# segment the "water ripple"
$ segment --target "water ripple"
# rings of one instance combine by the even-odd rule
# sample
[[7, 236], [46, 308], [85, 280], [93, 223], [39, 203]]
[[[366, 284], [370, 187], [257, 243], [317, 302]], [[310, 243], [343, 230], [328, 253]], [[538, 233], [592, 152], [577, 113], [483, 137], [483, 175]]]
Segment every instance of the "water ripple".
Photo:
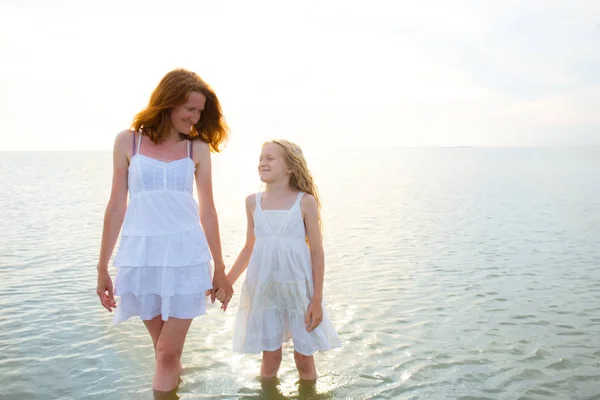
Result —
[[[600, 394], [600, 271], [600, 204], [597, 200], [600, 172], [599, 153], [589, 156], [567, 150], [527, 150], [392, 149], [375, 154], [344, 152], [335, 155], [315, 154], [313, 172], [318, 177], [323, 200], [327, 275], [325, 291], [326, 305], [343, 343], [344, 348], [315, 356], [320, 377], [316, 390], [319, 399], [596, 399]], [[0, 184], [11, 189], [1, 197], [0, 253], [0, 384], [5, 398], [111, 399], [152, 397], [150, 386], [154, 365], [152, 344], [140, 321], [112, 327], [109, 314], [100, 308], [95, 294], [95, 265], [105, 204], [110, 186], [110, 153], [94, 153], [25, 155], [11, 152], [0, 157]], [[291, 346], [285, 346], [279, 386], [265, 389], [256, 378], [260, 363], [259, 357], [233, 355], [230, 348], [235, 312], [222, 313], [212, 305], [207, 316], [194, 321], [186, 345], [180, 399], [307, 398], [311, 389], [298, 387]], [[231, 169], [232, 161], [253, 163], [245, 154], [226, 156], [215, 157], [215, 196], [220, 212], [225, 260], [231, 265], [244, 240], [244, 195], [259, 189], [252, 171]], [[50, 182], [39, 186], [25, 185], [21, 182]]]

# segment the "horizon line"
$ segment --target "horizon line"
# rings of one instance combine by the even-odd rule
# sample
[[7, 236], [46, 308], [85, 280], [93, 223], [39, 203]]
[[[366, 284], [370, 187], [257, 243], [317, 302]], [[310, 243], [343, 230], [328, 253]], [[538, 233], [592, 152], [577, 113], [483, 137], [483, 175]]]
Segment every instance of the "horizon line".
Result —
[[[441, 149], [445, 148], [460, 149], [523, 149], [546, 148], [593, 148], [600, 147], [600, 144], [575, 144], [553, 145], [386, 145], [353, 146], [343, 145], [328, 145], [328, 147], [355, 149]], [[98, 149], [90, 149], [81, 148], [77, 149], [51, 149], [47, 150], [43, 149], [0, 149], [0, 153], [21, 152], [107, 152], [111, 152], [112, 148]], [[241, 145], [233, 145], [234, 148], [255, 147], [255, 145], [245, 144]], [[319, 146], [304, 144], [303, 148], [314, 148]], [[226, 152], [228, 148], [227, 145], [222, 151], [222, 153]]]

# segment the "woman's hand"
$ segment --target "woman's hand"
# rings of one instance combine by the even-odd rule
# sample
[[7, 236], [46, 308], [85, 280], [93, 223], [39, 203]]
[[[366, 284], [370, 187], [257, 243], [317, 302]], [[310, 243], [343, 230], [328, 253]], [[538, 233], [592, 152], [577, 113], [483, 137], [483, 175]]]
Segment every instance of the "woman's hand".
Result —
[[98, 270], [97, 289], [97, 293], [100, 299], [101, 304], [105, 308], [110, 312], [117, 307], [114, 297], [113, 290], [113, 285], [108, 269], [100, 268]]
[[226, 275], [224, 268], [219, 268], [215, 269], [215, 273], [213, 279], [213, 288], [211, 292], [211, 302], [214, 303], [216, 297], [218, 292], [218, 298], [222, 303], [221, 309], [226, 310], [228, 304], [232, 297], [234, 292], [233, 288]]
[[309, 305], [305, 318], [305, 322], [308, 333], [312, 331], [319, 326], [323, 319], [323, 315], [322, 302], [317, 300], [313, 300]]

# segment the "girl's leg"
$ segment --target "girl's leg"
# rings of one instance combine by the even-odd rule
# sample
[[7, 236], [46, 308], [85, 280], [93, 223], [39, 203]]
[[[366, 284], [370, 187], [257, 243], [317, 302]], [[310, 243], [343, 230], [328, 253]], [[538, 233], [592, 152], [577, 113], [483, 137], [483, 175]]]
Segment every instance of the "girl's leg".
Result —
[[282, 350], [280, 347], [278, 350], [272, 351], [263, 351], [260, 375], [262, 379], [271, 379], [276, 377], [281, 363], [282, 357]]
[[193, 319], [180, 319], [170, 318], [163, 323], [156, 345], [156, 371], [153, 380], [152, 388], [155, 390], [166, 392], [170, 391], [176, 387], [179, 381], [180, 365], [180, 361], [186, 336]]
[[317, 379], [317, 375], [313, 356], [306, 356], [294, 350], [294, 357], [297, 369], [298, 369], [300, 379], [303, 380], [313, 381]]

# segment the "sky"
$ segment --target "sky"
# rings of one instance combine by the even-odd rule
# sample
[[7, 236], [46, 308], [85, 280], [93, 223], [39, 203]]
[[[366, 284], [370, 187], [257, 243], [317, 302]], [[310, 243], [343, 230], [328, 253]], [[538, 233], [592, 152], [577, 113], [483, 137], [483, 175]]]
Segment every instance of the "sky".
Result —
[[398, 0], [247, 1], [121, 0], [86, 1], [76, 0], [3, 0], [0, 6], [0, 150], [111, 150], [116, 133], [128, 128], [134, 115], [145, 106], [153, 89], [169, 70], [181, 67], [195, 71], [215, 89], [231, 129], [230, 147], [251, 146], [271, 138], [286, 138], [308, 146], [390, 147], [398, 146], [600, 146], [600, 1], [596, 0], [451, 0], [402, 1]]

